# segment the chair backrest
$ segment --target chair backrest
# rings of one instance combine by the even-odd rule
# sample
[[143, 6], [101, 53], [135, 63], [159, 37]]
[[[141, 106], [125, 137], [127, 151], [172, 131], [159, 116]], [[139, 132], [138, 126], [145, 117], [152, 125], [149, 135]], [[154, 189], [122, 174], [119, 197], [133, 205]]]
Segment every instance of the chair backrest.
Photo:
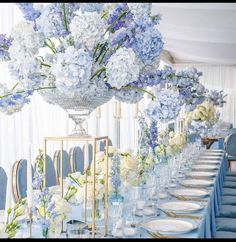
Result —
[[[20, 159], [20, 160], [15, 162], [13, 166], [13, 173], [12, 177], [13, 181], [13, 190], [14, 198], [16, 202], [21, 198], [25, 198], [27, 195], [27, 160], [25, 159]], [[34, 174], [33, 166], [32, 168], [32, 179], [33, 177], [33, 172]]]
[[[68, 154], [64, 149], [62, 154], [63, 158], [63, 178], [65, 178], [67, 177], [70, 172], [71, 174], [71, 169], [70, 165], [69, 156]], [[60, 153], [61, 153], [60, 151], [56, 151], [54, 155], [54, 159], [53, 157], [54, 162], [54, 166], [56, 177], [57, 184], [60, 184]]]
[[46, 155], [46, 186], [49, 187], [57, 185], [56, 176], [53, 162], [50, 156], [48, 155]]
[[[105, 141], [100, 141], [100, 151], [105, 151]], [[112, 142], [111, 139], [108, 139], [108, 146], [112, 146]]]
[[70, 150], [69, 155], [70, 153], [70, 162], [71, 172], [83, 172], [84, 168], [84, 157], [82, 149], [80, 147], [76, 146], [77, 147], [72, 147]]
[[6, 197], [7, 177], [5, 170], [1, 167], [0, 168], [0, 210], [5, 209]]
[[231, 128], [229, 131], [229, 135], [236, 132], [236, 128]]
[[236, 156], [236, 131], [235, 133], [231, 133], [230, 135], [226, 137], [225, 142], [225, 150], [228, 154], [228, 155], [232, 156]]

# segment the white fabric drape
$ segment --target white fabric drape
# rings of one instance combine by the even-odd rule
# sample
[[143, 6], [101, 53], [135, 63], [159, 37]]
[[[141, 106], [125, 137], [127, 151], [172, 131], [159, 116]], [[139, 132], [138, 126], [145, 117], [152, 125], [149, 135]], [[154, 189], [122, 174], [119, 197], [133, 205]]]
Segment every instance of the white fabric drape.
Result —
[[204, 64], [193, 63], [189, 64], [176, 64], [172, 67], [178, 70], [182, 70], [188, 67], [193, 66], [197, 68], [198, 70], [203, 72], [203, 76], [200, 79], [201, 83], [210, 90], [216, 89], [217, 90], [223, 90], [226, 95], [228, 96], [224, 99], [228, 102], [222, 107], [224, 108], [219, 108], [221, 115], [221, 119], [228, 122], [233, 123], [234, 128], [236, 125], [236, 89], [236, 65], [216, 65]]

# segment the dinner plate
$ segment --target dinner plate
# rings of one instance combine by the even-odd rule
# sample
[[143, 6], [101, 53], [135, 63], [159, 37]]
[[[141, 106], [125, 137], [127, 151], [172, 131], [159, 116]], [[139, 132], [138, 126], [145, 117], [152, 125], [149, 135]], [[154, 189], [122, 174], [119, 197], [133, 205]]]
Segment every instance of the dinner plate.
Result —
[[179, 196], [183, 196], [189, 198], [202, 198], [208, 195], [209, 195], [209, 191], [202, 189], [196, 189], [192, 188], [194, 189], [182, 188], [184, 189], [178, 189], [171, 191], [170, 192], [171, 195], [176, 197]]
[[162, 219], [155, 219], [147, 221], [142, 222], [141, 226], [145, 229], [152, 232], [159, 232], [162, 234], [166, 235], [183, 234], [188, 233], [192, 231], [198, 227], [196, 223], [194, 221], [190, 221], [181, 219], [174, 219], [164, 218]]
[[206, 153], [202, 154], [201, 153], [200, 157], [208, 157], [219, 158], [223, 156], [222, 154]]
[[212, 180], [196, 179], [186, 179], [179, 182], [179, 183], [184, 186], [187, 187], [195, 187], [197, 188], [208, 187], [212, 185], [213, 185], [214, 181]]
[[208, 178], [216, 176], [217, 175], [213, 172], [197, 171], [189, 171], [191, 172], [187, 172], [186, 175], [187, 177], [200, 178]]
[[178, 201], [169, 201], [171, 202], [166, 202], [159, 205], [160, 209], [169, 212], [173, 212], [178, 214], [179, 213], [183, 214], [184, 213], [192, 213], [197, 212], [204, 208], [205, 207], [201, 204], [192, 202]]
[[200, 159], [196, 161], [195, 164], [209, 164], [214, 165], [212, 164], [217, 165], [220, 163], [220, 160], [212, 160]]
[[207, 171], [211, 170], [209, 171], [213, 170], [217, 170], [218, 168], [218, 166], [216, 165], [200, 164], [194, 164], [193, 166], [192, 164], [192, 169], [195, 170]]

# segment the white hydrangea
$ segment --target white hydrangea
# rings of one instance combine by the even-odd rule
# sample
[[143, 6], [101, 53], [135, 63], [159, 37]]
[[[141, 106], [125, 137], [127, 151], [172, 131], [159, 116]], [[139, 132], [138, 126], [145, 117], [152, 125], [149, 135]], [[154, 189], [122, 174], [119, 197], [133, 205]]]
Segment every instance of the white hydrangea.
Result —
[[134, 17], [134, 19], [137, 19], [143, 17], [145, 15], [150, 15], [151, 7], [151, 3], [127, 3], [130, 10]]
[[70, 28], [71, 34], [74, 38], [75, 42], [77, 42], [81, 43], [87, 47], [90, 50], [101, 40], [106, 28], [106, 25], [103, 19], [101, 19], [100, 14], [96, 12], [86, 12], [82, 13], [81, 11], [78, 11], [78, 15], [74, 17], [72, 21], [69, 26]]
[[139, 75], [140, 67], [140, 66], [135, 54], [131, 48], [127, 48], [123, 47], [124, 48], [119, 48], [110, 58], [108, 62], [106, 67], [106, 71], [108, 79], [108, 83], [113, 87], [120, 89], [121, 87], [126, 85], [137, 80]]
[[52, 64], [51, 69], [52, 73], [56, 78], [56, 86], [62, 93], [66, 92], [70, 92], [74, 89], [78, 89], [82, 94], [84, 87], [89, 82], [91, 75], [92, 63], [92, 59], [89, 54], [86, 50], [82, 48], [76, 50], [72, 45], [65, 50], [65, 53], [58, 53], [56, 62]]
[[35, 31], [34, 28], [33, 23], [25, 22], [20, 22], [20, 23], [16, 25], [13, 29], [11, 36], [13, 37], [13, 41], [11, 46], [9, 47], [9, 51], [11, 59], [16, 59], [20, 58], [20, 60], [24, 59], [24, 56], [29, 55], [33, 55], [37, 54], [39, 49], [44, 46], [44, 35], [41, 33]]

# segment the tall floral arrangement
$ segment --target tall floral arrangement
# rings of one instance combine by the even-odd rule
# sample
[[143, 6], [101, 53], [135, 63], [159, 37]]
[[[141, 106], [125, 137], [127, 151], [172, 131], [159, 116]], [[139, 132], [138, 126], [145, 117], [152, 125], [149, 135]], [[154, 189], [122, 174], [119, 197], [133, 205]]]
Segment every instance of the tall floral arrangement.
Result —
[[[9, 62], [8, 66], [11, 75], [20, 88], [16, 93], [32, 92], [36, 90], [42, 95], [46, 93], [53, 95], [57, 94], [69, 98], [81, 98], [113, 96], [122, 101], [131, 103], [139, 101], [147, 90], [140, 88], [138, 84], [140, 77], [155, 64], [157, 68], [159, 61], [159, 57], [163, 48], [163, 43], [161, 35], [157, 28], [160, 19], [159, 15], [151, 16], [151, 3], [52, 3], [45, 5], [26, 3], [17, 3], [25, 19], [14, 27], [10, 36], [0, 35], [0, 60]], [[24, 95], [18, 95], [18, 102], [15, 101], [16, 96], [12, 95], [2, 87], [0, 89], [1, 97], [5, 99], [5, 93], [9, 94], [0, 107], [7, 108], [3, 105], [7, 102], [16, 107], [5, 113], [10, 114], [20, 110], [26, 102]]]

